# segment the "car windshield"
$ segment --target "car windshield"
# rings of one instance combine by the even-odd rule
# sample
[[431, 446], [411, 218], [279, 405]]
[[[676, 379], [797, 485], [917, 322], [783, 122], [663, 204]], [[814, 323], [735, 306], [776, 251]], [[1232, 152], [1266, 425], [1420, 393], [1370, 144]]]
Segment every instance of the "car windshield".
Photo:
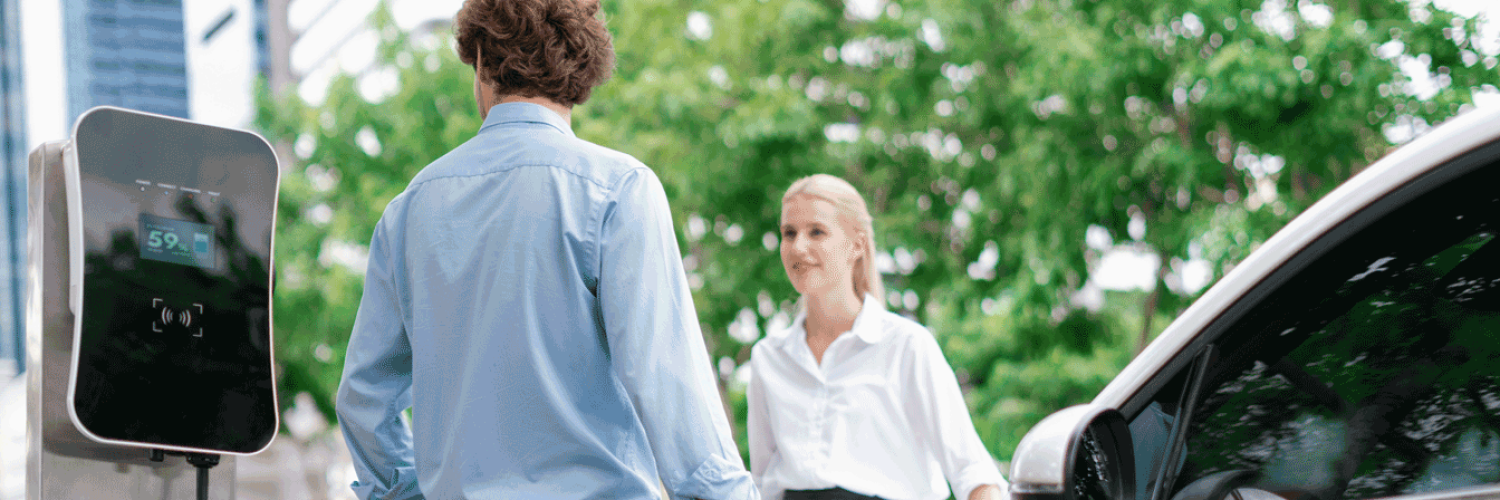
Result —
[[1219, 341], [1221, 355], [1211, 366], [1188, 432], [1185, 460], [1174, 490], [1216, 471], [1255, 470], [1255, 486], [1287, 497], [1326, 500], [1379, 497], [1500, 482], [1500, 369], [1500, 243], [1496, 239], [1500, 209], [1500, 169], [1492, 165], [1442, 185], [1395, 207], [1360, 215], [1369, 218], [1329, 250], [1299, 270], [1288, 270], [1267, 298], [1229, 328]]

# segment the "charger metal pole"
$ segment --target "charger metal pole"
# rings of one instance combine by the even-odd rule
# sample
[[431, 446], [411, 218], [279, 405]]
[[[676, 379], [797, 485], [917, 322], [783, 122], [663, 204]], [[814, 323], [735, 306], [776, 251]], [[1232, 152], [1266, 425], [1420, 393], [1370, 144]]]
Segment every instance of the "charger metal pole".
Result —
[[[65, 202], [63, 151], [66, 141], [42, 144], [30, 153], [28, 182], [27, 291], [25, 304], [27, 381], [27, 440], [26, 499], [33, 500], [100, 498], [131, 500], [196, 499], [196, 470], [180, 456], [170, 456], [163, 462], [151, 462], [149, 450], [103, 444], [84, 437], [70, 420], [66, 406], [75, 320], [68, 304], [69, 268], [69, 239], [67, 209]], [[234, 499], [235, 457], [225, 455], [219, 465], [210, 470], [210, 499]]]

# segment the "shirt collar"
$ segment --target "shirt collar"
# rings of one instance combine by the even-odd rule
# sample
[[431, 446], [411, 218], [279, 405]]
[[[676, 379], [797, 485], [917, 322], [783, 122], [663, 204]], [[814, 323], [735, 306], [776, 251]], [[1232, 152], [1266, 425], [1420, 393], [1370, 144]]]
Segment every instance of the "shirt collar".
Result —
[[[846, 333], [868, 344], [877, 344], [888, 336], [885, 326], [878, 316], [884, 313], [883, 303], [872, 295], [866, 294], [859, 313], [856, 317], [851, 329]], [[805, 342], [806, 335], [805, 324], [807, 311], [803, 310], [797, 315], [787, 333], [781, 340], [781, 346], [785, 349], [791, 349], [796, 347], [798, 342]]]
[[481, 130], [495, 126], [516, 123], [534, 123], [550, 126], [570, 137], [576, 137], [568, 122], [555, 112], [541, 105], [524, 102], [510, 102], [495, 105], [491, 107], [480, 129]]
[[879, 342], [887, 336], [887, 330], [879, 317], [884, 312], [883, 303], [872, 295], [866, 293], [860, 312], [857, 316], [850, 332], [860, 339], [869, 344], [874, 344]]

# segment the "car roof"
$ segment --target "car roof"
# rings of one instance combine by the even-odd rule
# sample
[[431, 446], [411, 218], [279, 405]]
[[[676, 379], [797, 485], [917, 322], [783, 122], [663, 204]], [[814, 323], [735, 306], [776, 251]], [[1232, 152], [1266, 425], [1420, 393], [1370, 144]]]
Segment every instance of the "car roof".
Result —
[[1254, 287], [1320, 237], [1355, 213], [1411, 181], [1460, 156], [1500, 139], [1500, 105], [1472, 110], [1453, 118], [1396, 150], [1349, 179], [1294, 219], [1238, 264], [1183, 312], [1096, 396], [1093, 403], [1124, 410], [1123, 405], [1149, 383], [1157, 373], [1170, 365], [1187, 363], [1180, 355], [1204, 329]]

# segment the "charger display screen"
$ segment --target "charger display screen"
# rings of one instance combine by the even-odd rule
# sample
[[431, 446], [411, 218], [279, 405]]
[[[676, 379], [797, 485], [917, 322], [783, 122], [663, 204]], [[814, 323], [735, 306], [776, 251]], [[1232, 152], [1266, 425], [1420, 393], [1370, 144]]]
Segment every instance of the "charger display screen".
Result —
[[210, 225], [156, 216], [148, 213], [141, 213], [139, 217], [140, 254], [142, 258], [209, 269], [215, 269], [214, 228]]

